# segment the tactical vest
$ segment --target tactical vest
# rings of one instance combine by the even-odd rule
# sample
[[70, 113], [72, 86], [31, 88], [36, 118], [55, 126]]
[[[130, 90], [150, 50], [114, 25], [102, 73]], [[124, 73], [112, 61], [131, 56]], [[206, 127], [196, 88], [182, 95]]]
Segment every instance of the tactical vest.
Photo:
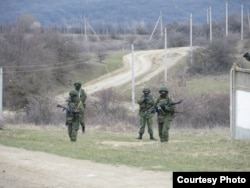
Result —
[[[162, 109], [158, 112], [158, 116], [167, 116], [172, 117], [175, 111], [175, 107], [173, 105], [171, 108], [171, 111], [168, 111], [168, 112], [163, 109]], [[165, 97], [167, 98], [163, 98], [159, 97], [156, 102], [156, 105], [160, 105], [165, 104], [172, 103], [172, 102], [169, 96]]]
[[[144, 102], [140, 104], [140, 111], [144, 111], [148, 110], [153, 107], [154, 103], [153, 105], [153, 99], [151, 95], [147, 96], [147, 97], [149, 101], [148, 102]], [[144, 94], [142, 97], [141, 95], [141, 99], [144, 99], [145, 98]]]

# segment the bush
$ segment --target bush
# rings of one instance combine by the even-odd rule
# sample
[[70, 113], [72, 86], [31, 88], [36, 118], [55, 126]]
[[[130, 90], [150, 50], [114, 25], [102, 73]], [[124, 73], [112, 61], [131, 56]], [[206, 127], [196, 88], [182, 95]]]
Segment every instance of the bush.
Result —
[[229, 72], [232, 66], [236, 59], [235, 58], [236, 51], [235, 44], [230, 44], [229, 40], [221, 39], [216, 39], [211, 42], [207, 48], [196, 50], [193, 55], [193, 60], [192, 64], [189, 64], [189, 67], [188, 72], [194, 74], [192, 73], [205, 74], [203, 75], [211, 74], [215, 74]]
[[40, 125], [57, 124], [58, 120], [56, 118], [56, 106], [53, 100], [52, 94], [48, 94], [46, 95], [34, 96], [28, 97], [27, 105], [25, 107], [26, 116], [24, 116], [24, 122], [30, 123], [34, 123], [36, 125]]
[[117, 99], [117, 95], [114, 89], [110, 88], [111, 89], [103, 90], [98, 93], [96, 98], [90, 98], [87, 100], [87, 104], [85, 114], [87, 124], [102, 125], [104, 125], [110, 127], [115, 127], [120, 125], [125, 126], [129, 126], [134, 124], [138, 124], [136, 121], [137, 119], [138, 118], [130, 114], [128, 109]]
[[71, 66], [79, 57], [80, 52], [79, 47], [71, 38], [54, 33], [42, 31], [41, 29], [33, 30], [30, 29], [35, 20], [30, 15], [23, 15], [18, 20], [15, 29], [9, 32], [2, 32], [0, 39], [0, 44], [2, 47], [0, 50], [0, 66], [4, 67], [4, 82], [3, 105], [10, 110], [16, 110], [21, 109], [26, 106], [31, 96], [35, 97], [47, 92], [57, 85], [65, 85], [68, 80], [67, 76], [74, 66]]
[[184, 101], [177, 110], [181, 111], [179, 112], [174, 120], [176, 126], [181, 126], [179, 127], [186, 126], [191, 126], [197, 128], [214, 127], [219, 125], [220, 126], [224, 126], [228, 127], [230, 124], [230, 115], [229, 111], [230, 101], [230, 97], [228, 93], [220, 93], [216, 94], [206, 93], [199, 97], [190, 96], [186, 96]]

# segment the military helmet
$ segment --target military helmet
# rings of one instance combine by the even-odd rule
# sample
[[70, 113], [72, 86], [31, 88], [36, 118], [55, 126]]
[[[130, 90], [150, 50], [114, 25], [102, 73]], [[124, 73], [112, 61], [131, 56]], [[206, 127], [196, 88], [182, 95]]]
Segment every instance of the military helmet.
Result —
[[150, 92], [150, 88], [148, 87], [144, 87], [143, 92]]
[[160, 86], [159, 92], [166, 91], [164, 92], [168, 92], [168, 88], [166, 86], [162, 86], [161, 88]]
[[76, 84], [82, 85], [81, 81], [79, 80], [78, 80], [74, 82], [74, 85], [78, 85]]
[[71, 90], [69, 93], [69, 95], [78, 96], [78, 92], [75, 90]]

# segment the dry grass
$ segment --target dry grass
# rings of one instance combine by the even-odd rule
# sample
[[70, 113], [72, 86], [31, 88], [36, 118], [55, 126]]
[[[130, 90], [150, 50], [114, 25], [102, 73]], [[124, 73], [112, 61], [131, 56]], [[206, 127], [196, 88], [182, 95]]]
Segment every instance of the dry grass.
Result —
[[[148, 135], [145, 135], [142, 141], [135, 140], [137, 133], [133, 130], [126, 130], [118, 132], [105, 131], [101, 128], [97, 126], [91, 128], [87, 127], [87, 132], [83, 135], [79, 133], [77, 142], [73, 144], [69, 141], [67, 134], [66, 127], [36, 126], [26, 126], [28, 125], [16, 126], [7, 125], [0, 132], [0, 144], [8, 146], [24, 148], [30, 150], [42, 151], [68, 157], [80, 159], [85, 159], [101, 163], [112, 164], [116, 165], [119, 164], [160, 171], [249, 171], [250, 167], [249, 156], [250, 158], [249, 140], [235, 141], [230, 139], [230, 132], [229, 128], [197, 129], [170, 129], [170, 141], [164, 144], [157, 141], [150, 141]], [[157, 130], [155, 134], [157, 138]]]

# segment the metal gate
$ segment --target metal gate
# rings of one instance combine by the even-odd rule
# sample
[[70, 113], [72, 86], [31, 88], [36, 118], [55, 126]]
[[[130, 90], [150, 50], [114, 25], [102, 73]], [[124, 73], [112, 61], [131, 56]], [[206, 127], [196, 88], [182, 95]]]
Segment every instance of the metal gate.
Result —
[[240, 68], [235, 64], [234, 64], [231, 70], [230, 75], [230, 121], [231, 135], [233, 139], [250, 139], [250, 69], [244, 69]]

